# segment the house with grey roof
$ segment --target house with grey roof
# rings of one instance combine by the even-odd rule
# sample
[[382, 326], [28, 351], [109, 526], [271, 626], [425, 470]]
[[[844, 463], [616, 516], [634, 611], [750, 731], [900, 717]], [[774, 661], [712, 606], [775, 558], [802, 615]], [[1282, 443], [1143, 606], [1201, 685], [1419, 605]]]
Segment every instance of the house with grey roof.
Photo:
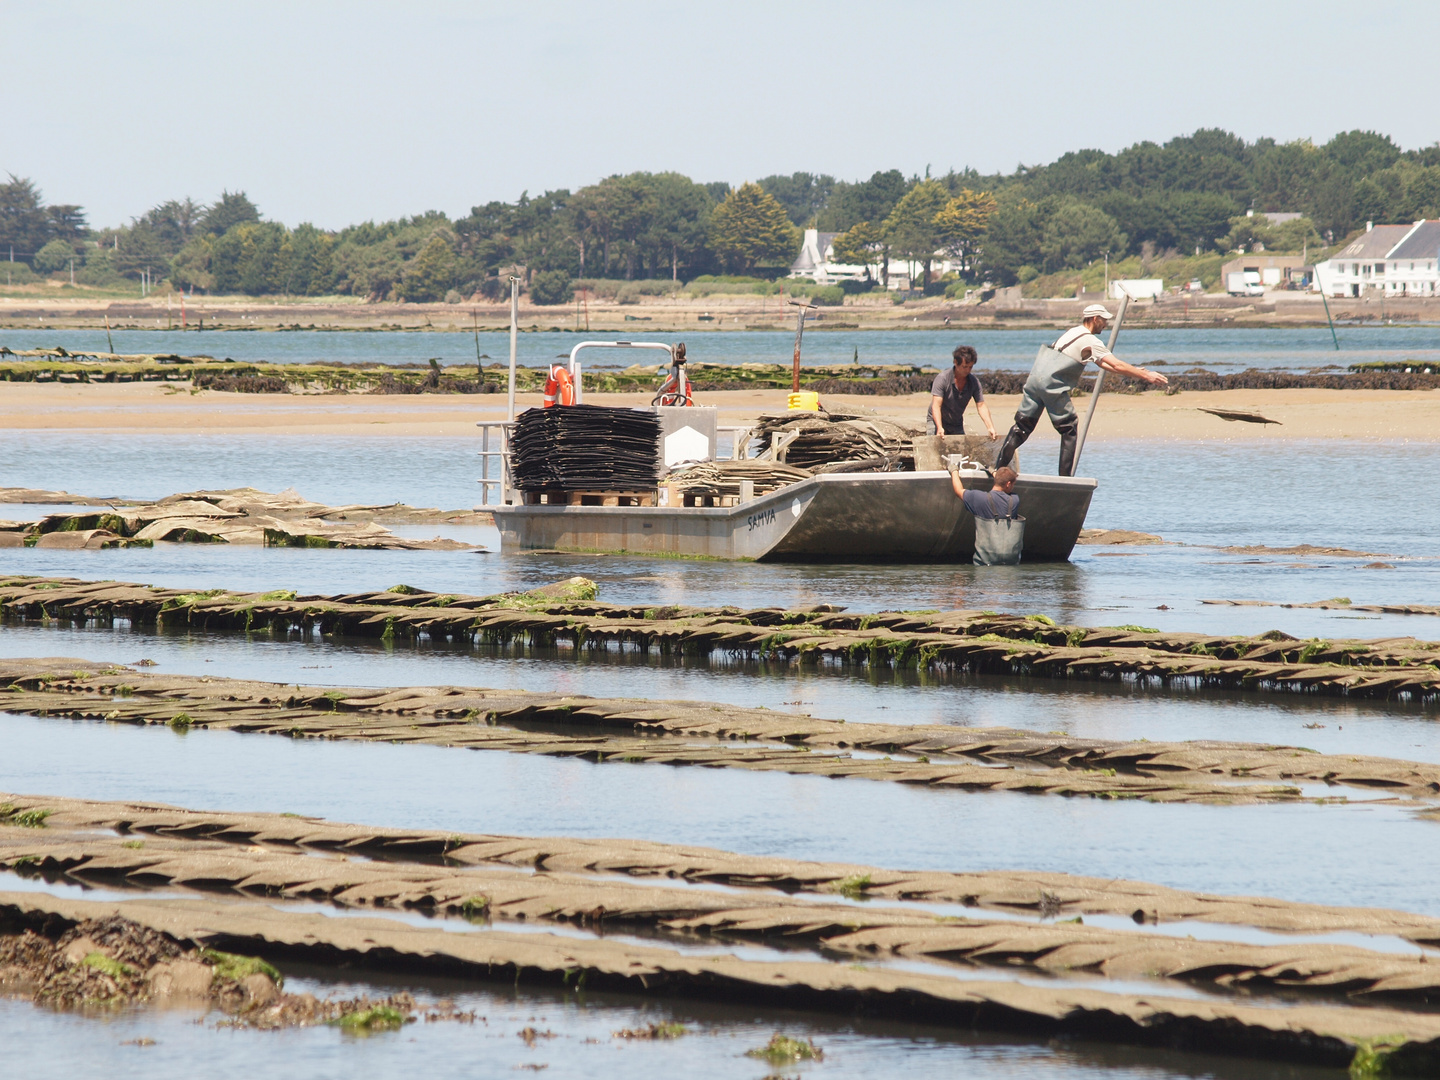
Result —
[[1440, 296], [1440, 221], [1421, 220], [1410, 224], [1373, 226], [1330, 258], [1316, 266], [1318, 286], [1327, 294], [1335, 297], [1392, 296]]
[[810, 278], [818, 284], [831, 284], [839, 281], [858, 279], [863, 276], [864, 267], [836, 264], [833, 258], [833, 242], [840, 232], [823, 232], [808, 228], [804, 230], [802, 247], [789, 272], [791, 278]]

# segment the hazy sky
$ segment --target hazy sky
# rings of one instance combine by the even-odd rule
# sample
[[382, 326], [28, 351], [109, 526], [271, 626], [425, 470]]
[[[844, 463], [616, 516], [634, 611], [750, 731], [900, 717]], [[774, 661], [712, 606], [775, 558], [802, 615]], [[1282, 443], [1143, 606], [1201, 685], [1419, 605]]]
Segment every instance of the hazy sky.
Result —
[[49, 201], [81, 203], [95, 225], [119, 224], [170, 197], [215, 198], [223, 188], [245, 190], [268, 218], [330, 227], [439, 209], [460, 216], [477, 203], [560, 187], [576, 188], [613, 172], [674, 169], [700, 180], [731, 181], [805, 169], [854, 180], [884, 168], [1008, 170], [1087, 146], [1109, 150], [1214, 126], [1255, 137], [1324, 139], [1357, 126], [1387, 132], [1408, 149], [1440, 139], [1433, 80], [1437, 14], [1433, 2], [1164, 3], [791, 2], [447, 2], [124, 0], [0, 0], [0, 39], [7, 62], [0, 133], [0, 170], [34, 179]]

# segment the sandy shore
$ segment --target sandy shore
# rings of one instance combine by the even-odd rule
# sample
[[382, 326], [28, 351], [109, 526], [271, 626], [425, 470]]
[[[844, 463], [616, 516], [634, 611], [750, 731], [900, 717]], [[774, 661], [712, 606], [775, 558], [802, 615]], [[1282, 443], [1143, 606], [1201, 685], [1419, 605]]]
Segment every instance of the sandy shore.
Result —
[[[191, 392], [174, 384], [59, 385], [8, 383], [0, 395], [0, 429], [192, 434], [472, 437], [476, 421], [504, 419], [506, 403], [504, 395], [310, 396]], [[1341, 391], [1300, 389], [1104, 396], [1091, 435], [1092, 440], [1153, 439], [1256, 441], [1316, 439], [1440, 441], [1440, 394], [1432, 391]], [[785, 395], [775, 390], [707, 392], [700, 402], [719, 407], [721, 424], [746, 424], [763, 412], [783, 411]], [[921, 421], [928, 402], [928, 394], [900, 397], [826, 396], [829, 407]], [[1257, 413], [1280, 423], [1267, 425], [1227, 421], [1200, 411], [1202, 407]], [[995, 423], [1004, 431], [1017, 404], [1017, 397], [996, 395], [989, 399]], [[647, 394], [591, 394], [588, 403], [631, 406], [649, 403]], [[522, 407], [540, 405], [539, 395], [523, 394], [517, 400]], [[968, 422], [971, 430], [983, 430], [972, 413]], [[1042, 421], [1036, 438], [1048, 435], [1048, 424]]]

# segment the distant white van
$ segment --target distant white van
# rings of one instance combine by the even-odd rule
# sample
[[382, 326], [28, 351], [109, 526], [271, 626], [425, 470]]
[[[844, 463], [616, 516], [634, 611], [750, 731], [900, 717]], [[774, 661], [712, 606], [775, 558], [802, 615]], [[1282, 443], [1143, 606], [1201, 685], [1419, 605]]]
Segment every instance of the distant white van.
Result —
[[1264, 296], [1264, 287], [1259, 269], [1232, 272], [1227, 275], [1227, 294], [1234, 296]]

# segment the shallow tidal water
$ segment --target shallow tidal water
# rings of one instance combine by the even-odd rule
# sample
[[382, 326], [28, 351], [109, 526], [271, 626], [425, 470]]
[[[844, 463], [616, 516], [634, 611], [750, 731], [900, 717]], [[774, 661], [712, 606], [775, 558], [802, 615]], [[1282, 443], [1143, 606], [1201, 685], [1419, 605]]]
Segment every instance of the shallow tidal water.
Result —
[[[567, 994], [489, 987], [453, 980], [405, 980], [377, 973], [358, 973], [338, 983], [326, 973], [281, 964], [290, 991], [323, 997], [382, 996], [408, 990], [423, 1005], [444, 998], [484, 1018], [473, 1023], [415, 1023], [395, 1032], [356, 1037], [328, 1027], [272, 1032], [215, 1029], [220, 1014], [188, 1010], [128, 1010], [96, 1017], [39, 1009], [26, 1002], [0, 999], [0, 1040], [4, 1040], [7, 1073], [19, 1077], [70, 1077], [87, 1074], [102, 1062], [107, 1077], [205, 1076], [225, 1080], [251, 1080], [255, 1077], [364, 1080], [416, 1073], [437, 1079], [514, 1077], [517, 1071], [588, 1080], [624, 1076], [691, 1076], [717, 1080], [755, 1080], [768, 1075], [870, 1078], [902, 1074], [923, 1078], [973, 1077], [984, 1080], [1063, 1076], [1070, 1080], [1201, 1080], [1332, 1080], [1339, 1072], [1233, 1059], [1085, 1043], [964, 1035], [917, 1025], [844, 1021], [808, 1013], [752, 1010], [736, 1005], [641, 1000], [614, 994]], [[765, 1044], [777, 1029], [794, 1038], [812, 1038], [825, 1054], [824, 1061], [775, 1069], [744, 1054]], [[679, 1039], [648, 1041], [616, 1039], [613, 1032], [661, 1022], [682, 1022], [688, 1033]], [[552, 1034], [529, 1047], [517, 1034], [528, 1026]]]
[[[969, 870], [1016, 868], [1133, 879], [1216, 893], [1272, 896], [1317, 903], [1387, 907], [1440, 915], [1440, 872], [1430, 858], [1440, 825], [1418, 817], [1405, 805], [1376, 801], [1346, 806], [1304, 804], [1209, 806], [922, 789], [898, 783], [644, 764], [596, 763], [534, 755], [195, 731], [179, 736], [166, 728], [0, 714], [0, 737], [7, 752], [0, 766], [0, 790], [111, 800], [151, 800], [192, 808], [299, 813], [350, 822], [480, 833], [642, 838], [760, 854], [908, 869]], [[1380, 799], [1360, 789], [1354, 799]]]
[[[1303, 372], [1377, 360], [1413, 361], [1422, 366], [1440, 363], [1440, 326], [1394, 325], [1338, 327], [1339, 352], [1327, 328], [1245, 329], [1125, 329], [1116, 351], [1124, 358], [1185, 369], [1198, 366], [1224, 374], [1249, 368]], [[432, 356], [446, 366], [476, 363], [476, 334], [463, 326], [471, 320], [468, 307], [455, 310], [456, 331], [191, 331], [144, 329], [114, 329], [115, 350], [129, 354], [174, 353], [265, 363], [344, 362], [423, 364]], [[956, 344], [971, 344], [979, 353], [981, 369], [1020, 370], [1028, 368], [1039, 345], [1055, 340], [1054, 329], [979, 330], [963, 329], [827, 329], [826, 322], [845, 321], [844, 311], [822, 309], [820, 320], [807, 324], [803, 361], [808, 365], [863, 363], [944, 366]], [[517, 363], [540, 367], [571, 350], [580, 340], [686, 341], [691, 361], [709, 363], [790, 363], [794, 329], [771, 331], [725, 330], [648, 331], [640, 327], [624, 331], [522, 333], [517, 340]], [[38, 328], [0, 328], [0, 345], [15, 350], [62, 347], [73, 352], [110, 351], [104, 330], [63, 330]], [[479, 333], [481, 362], [509, 361], [508, 331]], [[783, 311], [783, 298], [765, 298], [781, 323], [793, 326], [794, 314]], [[585, 366], [617, 364], [611, 353], [587, 354]]]
[[[0, 790], [168, 803], [195, 808], [303, 813], [362, 823], [493, 833], [640, 837], [764, 854], [914, 868], [1054, 870], [1312, 902], [1392, 907], [1440, 915], [1440, 874], [1431, 858], [1440, 826], [1394, 804], [1205, 807], [921, 790], [898, 784], [652, 765], [603, 765], [526, 755], [194, 732], [0, 714]], [[773, 565], [614, 557], [497, 554], [494, 529], [406, 528], [406, 535], [454, 535], [491, 547], [490, 553], [321, 551], [180, 545], [122, 551], [0, 550], [0, 574], [68, 575], [190, 587], [337, 593], [397, 584], [475, 595], [530, 588], [578, 573], [597, 580], [604, 601], [755, 606], [839, 603], [853, 610], [964, 608], [1047, 614], [1059, 621], [1238, 634], [1279, 628], [1298, 637], [1440, 637], [1440, 618], [1203, 604], [1202, 599], [1440, 603], [1440, 445], [1284, 441], [1228, 424], [1213, 442], [1092, 443], [1081, 470], [1101, 478], [1088, 525], [1159, 533], [1173, 545], [1077, 550], [1071, 563], [979, 570], [969, 566]], [[822, 1043], [825, 1063], [779, 1070], [804, 1075], [1320, 1078], [1337, 1074], [1234, 1060], [1008, 1038], [968, 1040], [923, 1029], [849, 1025], [824, 1017], [425, 983], [415, 992], [449, 996], [489, 1017], [490, 1027], [435, 1024], [362, 1040], [328, 1029], [280, 1033], [217, 1031], [188, 1012], [128, 1012], [97, 1020], [0, 1000], [0, 1038], [7, 1076], [191, 1075], [202, 1058], [207, 1076], [388, 1076], [420, 1066], [435, 1077], [503, 1075], [544, 1063], [550, 1076], [674, 1075], [758, 1078], [773, 1070], [742, 1054], [778, 1028]], [[872, 722], [1002, 725], [1117, 739], [1230, 739], [1440, 761], [1436, 707], [1275, 694], [1228, 694], [1135, 686], [787, 667], [747, 662], [406, 643], [0, 624], [0, 656], [72, 656], [111, 661], [157, 660], [155, 671], [343, 685], [455, 684], [732, 702]], [[136, 497], [247, 485], [321, 500], [467, 508], [479, 501], [472, 440], [15, 433], [0, 443], [0, 484]], [[1440, 358], [1440, 329], [1341, 328], [1343, 354], [1328, 353], [1328, 331], [1127, 331], [1123, 345], [1186, 367], [1308, 369], [1363, 359]], [[170, 334], [117, 332], [120, 351], [208, 352], [247, 360], [474, 361], [471, 334]], [[808, 362], [935, 362], [964, 336], [996, 367], [1023, 367], [1044, 333], [865, 332], [806, 335]], [[692, 357], [730, 362], [788, 359], [788, 334], [730, 333], [692, 337]], [[293, 989], [389, 993], [401, 985], [379, 974], [294, 971]], [[676, 1043], [615, 1044], [610, 1031], [674, 1017], [697, 1029]], [[1214, 545], [1303, 543], [1359, 549], [1365, 557], [1225, 553]], [[8, 331], [0, 345], [103, 348], [77, 331]], [[578, 338], [522, 335], [522, 362], [542, 363]], [[1053, 470], [1054, 445], [1036, 435], [1027, 467]], [[530, 1051], [514, 1033], [528, 1024], [557, 1031]], [[482, 335], [482, 351], [504, 356], [500, 335]]]

